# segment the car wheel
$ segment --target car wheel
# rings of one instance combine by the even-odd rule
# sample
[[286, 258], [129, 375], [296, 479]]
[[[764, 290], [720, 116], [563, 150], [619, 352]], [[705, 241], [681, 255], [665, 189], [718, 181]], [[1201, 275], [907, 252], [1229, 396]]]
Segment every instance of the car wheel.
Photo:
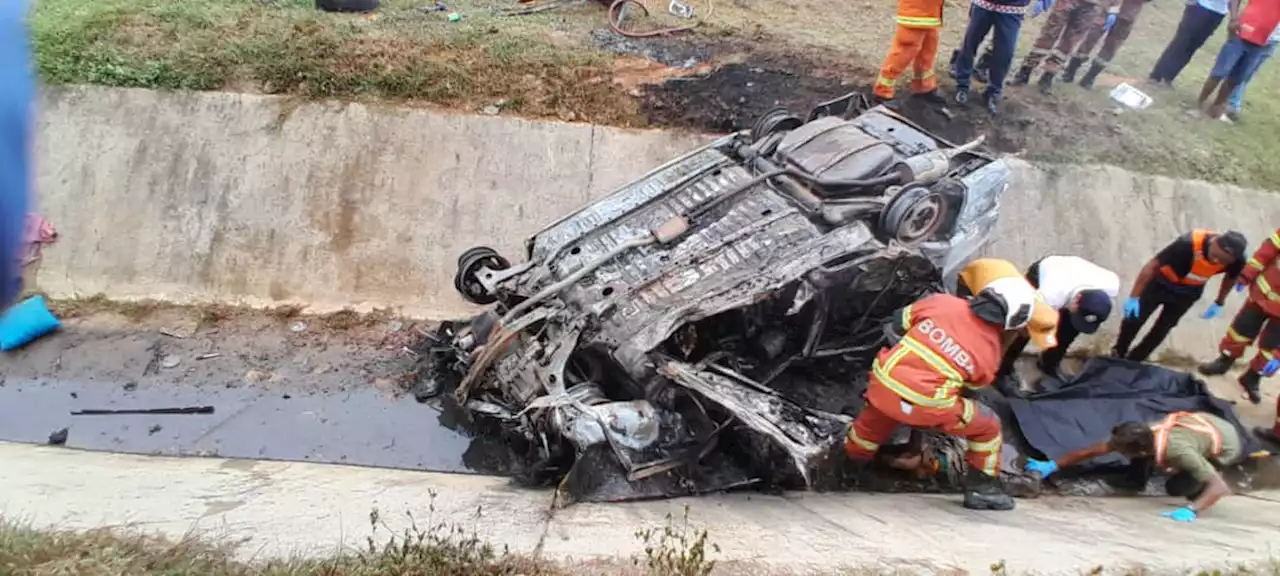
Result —
[[330, 12], [369, 12], [379, 8], [380, 0], [316, 0], [315, 6], [318, 9]]
[[941, 195], [924, 186], [911, 186], [900, 191], [889, 203], [881, 214], [880, 224], [881, 232], [887, 237], [903, 243], [914, 243], [931, 237], [937, 230], [946, 215], [946, 201]]
[[473, 303], [483, 305], [491, 304], [497, 301], [497, 296], [487, 290], [479, 278], [482, 268], [487, 268], [491, 270], [502, 270], [510, 267], [510, 262], [491, 248], [482, 246], [469, 249], [458, 258], [458, 268], [454, 280], [454, 285], [463, 298]]

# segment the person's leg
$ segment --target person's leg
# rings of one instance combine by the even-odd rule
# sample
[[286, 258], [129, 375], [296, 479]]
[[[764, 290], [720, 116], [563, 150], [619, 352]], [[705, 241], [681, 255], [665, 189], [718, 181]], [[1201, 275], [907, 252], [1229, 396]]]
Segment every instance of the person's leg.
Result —
[[1209, 103], [1213, 101], [1213, 95], [1223, 81], [1231, 75], [1244, 55], [1245, 48], [1241, 40], [1237, 37], [1231, 37], [1226, 41], [1216, 57], [1214, 64], [1208, 77], [1205, 81], [1198, 97], [1197, 105], [1202, 111], [1209, 112]]
[[932, 94], [936, 91], [938, 86], [935, 68], [940, 32], [938, 28], [922, 30], [920, 45], [913, 58], [913, 71], [914, 75], [911, 84], [912, 93], [916, 95]]
[[966, 92], [970, 90], [975, 58], [982, 43], [995, 21], [995, 12], [984, 9], [975, 5], [971, 5], [970, 18], [956, 59], [955, 70], [957, 92]]
[[1204, 9], [1196, 5], [1195, 7], [1199, 13], [1196, 27], [1192, 29], [1192, 34], [1187, 40], [1186, 49], [1179, 59], [1173, 63], [1176, 65], [1172, 69], [1172, 77], [1167, 80], [1173, 82], [1190, 61], [1194, 55], [1214, 34], [1222, 22], [1224, 16]]
[[1093, 87], [1097, 78], [1109, 65], [1112, 60], [1117, 54], [1120, 48], [1131, 34], [1135, 20], [1122, 17], [1118, 17], [1112, 28], [1108, 33], [1102, 47], [1092, 62], [1089, 71], [1081, 78], [1080, 85], [1088, 90]]
[[1064, 308], [1059, 311], [1059, 318], [1056, 336], [1057, 346], [1044, 351], [1040, 354], [1039, 367], [1042, 372], [1049, 376], [1058, 377], [1061, 362], [1065, 357], [1070, 346], [1079, 335], [1071, 321], [1069, 309]]
[[1122, 321], [1118, 337], [1112, 351], [1112, 355], [1119, 358], [1128, 358], [1130, 347], [1140, 330], [1150, 316], [1155, 313], [1156, 308], [1160, 306], [1161, 301], [1159, 288], [1152, 281], [1139, 296], [1139, 313], [1137, 317], [1132, 318], [1125, 316]]
[[1219, 356], [1214, 360], [1199, 367], [1201, 373], [1207, 375], [1217, 375], [1226, 373], [1232, 366], [1237, 359], [1241, 358], [1260, 333], [1267, 318], [1262, 309], [1250, 300], [1244, 304], [1234, 317], [1226, 333], [1220, 341], [1219, 346]]
[[1270, 44], [1263, 51], [1250, 68], [1242, 81], [1232, 92], [1227, 104], [1227, 109], [1229, 113], [1239, 115], [1242, 111], [1242, 102], [1244, 93], [1253, 77], [1261, 67], [1274, 53], [1276, 49], [1276, 44]]
[[1079, 0], [1058, 0], [1050, 10], [1039, 35], [1033, 44], [1033, 48], [1023, 60], [1012, 84], [1017, 85], [1029, 83], [1031, 73], [1051, 52], [1065, 29], [1071, 13]]
[[1016, 46], [1024, 15], [1018, 14], [995, 14], [992, 53], [989, 63], [989, 81], [985, 91], [990, 103], [994, 104], [1000, 97], [1015, 54]]
[[1004, 491], [999, 481], [1003, 441], [1000, 421], [988, 407], [963, 397], [949, 417], [938, 426], [944, 433], [965, 438], [968, 442], [965, 458], [968, 469], [966, 474], [964, 504], [966, 508], [986, 510], [1012, 510], [1015, 506], [1014, 500]]
[[851, 460], [860, 461], [870, 461], [875, 455], [881, 444], [889, 439], [900, 425], [898, 421], [884, 413], [868, 402], [852, 423], [847, 432], [844, 445], [846, 454]]
[[1110, 38], [1111, 32], [1104, 30], [1106, 18], [1104, 13], [1103, 16], [1088, 25], [1083, 39], [1074, 52], [1064, 73], [1062, 80], [1068, 83], [1073, 82], [1078, 71], [1091, 56], [1097, 46], [1104, 36]]
[[1056, 76], [1061, 70], [1067, 55], [1073, 54], [1089, 28], [1102, 13], [1102, 9], [1099, 4], [1091, 3], [1080, 3], [1071, 13], [1065, 28], [1056, 46], [1046, 61], [1044, 67], [1044, 73], [1040, 78], [1039, 87], [1042, 93], [1048, 93], [1052, 89]]
[[1008, 376], [1014, 373], [1016, 362], [1023, 352], [1029, 342], [1029, 337], [1025, 336], [1019, 335], [1013, 341], [1005, 352], [1002, 362], [996, 377]]
[[1260, 386], [1266, 365], [1280, 354], [1280, 319], [1263, 315], [1259, 331], [1257, 352], [1247, 367], [1238, 378], [1238, 382], [1244, 391], [1245, 398], [1254, 404], [1259, 404], [1261, 400]]
[[1163, 341], [1199, 298], [1183, 296], [1175, 296], [1162, 301], [1161, 311], [1148, 333], [1127, 358], [1132, 361], [1145, 362], [1150, 355]]
[[1156, 83], [1167, 82], [1172, 78], [1174, 65], [1186, 50], [1197, 20], [1200, 14], [1197, 10], [1198, 6], [1192, 2], [1185, 7], [1177, 29], [1154, 66], [1149, 76], [1149, 80]]
[[1260, 58], [1266, 47], [1251, 44], [1242, 40], [1238, 40], [1243, 46], [1240, 56], [1231, 71], [1225, 78], [1221, 87], [1209, 110], [1210, 118], [1219, 118], [1225, 114], [1228, 100], [1237, 87], [1243, 83], [1249, 72]]
[[874, 91], [876, 97], [887, 101], [894, 97], [896, 82], [910, 65], [916, 53], [919, 49], [922, 38], [917, 34], [918, 30], [899, 25], [896, 29], [889, 51], [882, 65]]

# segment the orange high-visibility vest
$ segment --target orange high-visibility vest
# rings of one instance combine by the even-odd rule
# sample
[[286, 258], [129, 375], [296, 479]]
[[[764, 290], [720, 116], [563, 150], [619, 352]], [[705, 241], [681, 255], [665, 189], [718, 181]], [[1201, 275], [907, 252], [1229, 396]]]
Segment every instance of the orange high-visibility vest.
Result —
[[1154, 457], [1157, 466], [1163, 469], [1169, 435], [1174, 427], [1182, 427], [1200, 433], [1208, 435], [1212, 442], [1211, 456], [1218, 456], [1222, 450], [1222, 441], [1221, 432], [1210, 422], [1198, 414], [1187, 412], [1170, 413], [1161, 423], [1152, 426], [1155, 442], [1155, 452]]
[[938, 28], [942, 26], [943, 10], [944, 1], [940, 0], [899, 0], [896, 17], [897, 24], [910, 28]]
[[1173, 284], [1187, 286], [1201, 286], [1207, 283], [1210, 278], [1226, 269], [1225, 266], [1211, 262], [1204, 254], [1205, 243], [1212, 233], [1207, 230], [1200, 229], [1192, 231], [1193, 262], [1190, 269], [1186, 276], [1178, 276], [1177, 272], [1169, 265], [1164, 265], [1159, 269], [1163, 277]]

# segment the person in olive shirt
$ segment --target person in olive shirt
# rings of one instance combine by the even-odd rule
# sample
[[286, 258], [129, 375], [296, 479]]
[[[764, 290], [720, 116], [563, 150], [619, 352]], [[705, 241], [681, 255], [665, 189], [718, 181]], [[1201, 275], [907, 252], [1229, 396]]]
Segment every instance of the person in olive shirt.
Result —
[[[1182, 236], [1167, 246], [1142, 268], [1124, 305], [1124, 317], [1112, 356], [1142, 362], [1155, 350], [1202, 295], [1206, 285], [1213, 276], [1224, 274], [1217, 297], [1202, 317], [1209, 320], [1219, 315], [1224, 301], [1243, 269], [1248, 241], [1240, 232], [1232, 231], [1220, 234], [1205, 230], [1197, 230]], [[1133, 350], [1129, 348], [1138, 332], [1158, 307], [1161, 311], [1149, 332]]]
[[1152, 458], [1158, 469], [1172, 473], [1165, 490], [1172, 496], [1184, 496], [1191, 501], [1188, 505], [1162, 514], [1178, 522], [1191, 522], [1232, 491], [1219, 471], [1223, 467], [1237, 463], [1243, 458], [1243, 443], [1237, 430], [1232, 424], [1212, 414], [1201, 412], [1176, 412], [1157, 423], [1125, 422], [1115, 427], [1108, 440], [1067, 454], [1056, 460], [1044, 461], [1029, 459], [1023, 468], [1047, 478], [1059, 470], [1115, 451], [1131, 460]]

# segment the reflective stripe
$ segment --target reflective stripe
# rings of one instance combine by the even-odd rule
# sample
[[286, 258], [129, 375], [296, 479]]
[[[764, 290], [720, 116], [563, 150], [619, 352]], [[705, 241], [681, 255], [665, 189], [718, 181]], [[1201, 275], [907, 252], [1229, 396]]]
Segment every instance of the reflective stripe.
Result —
[[902, 315], [902, 324], [904, 331], [908, 330], [911, 325], [910, 318], [911, 320], [911, 306], [909, 305], [904, 307]]
[[1204, 255], [1204, 248], [1210, 234], [1207, 230], [1194, 230], [1191, 235], [1193, 254], [1193, 259], [1188, 273], [1180, 278], [1171, 266], [1165, 265], [1159, 268], [1162, 275], [1171, 283], [1187, 286], [1199, 286], [1204, 284], [1213, 276], [1223, 271], [1226, 267], [1210, 262]]
[[943, 24], [940, 18], [900, 16], [899, 14], [895, 19], [898, 24], [911, 27], [939, 27]]
[[994, 439], [983, 442], [970, 442], [968, 448], [969, 452], [988, 453], [997, 450], [1002, 447], [1002, 437], [998, 434]]
[[1260, 270], [1264, 267], [1263, 266], [1260, 261], [1255, 258], [1257, 257], [1252, 257], [1246, 262], [1246, 266]]
[[985, 454], [981, 471], [989, 476], [996, 477], [998, 473], [999, 457], [999, 453], [1003, 443], [1002, 436], [998, 435], [993, 439], [985, 442], [970, 442], [968, 448], [968, 452], [979, 454]]
[[959, 381], [964, 379], [962, 374], [935, 352], [908, 334], [901, 342], [912, 350], [911, 351], [944, 376], [951, 380], [955, 380]]
[[1277, 295], [1272, 288], [1267, 280], [1263, 276], [1258, 276], [1255, 281], [1255, 283], [1262, 293], [1270, 300], [1280, 301], [1280, 295]]
[[1222, 440], [1220, 431], [1207, 420], [1198, 414], [1187, 412], [1176, 412], [1170, 414], [1160, 423], [1152, 426], [1155, 443], [1155, 459], [1157, 466], [1164, 469], [1165, 452], [1167, 448], [1169, 434], [1176, 425], [1197, 432], [1208, 435], [1211, 439], [1212, 445], [1211, 452], [1214, 457], [1222, 452]]
[[1278, 248], [1280, 248], [1280, 230], [1271, 235], [1270, 240], [1272, 244]]
[[1252, 339], [1239, 334], [1234, 328], [1228, 328], [1228, 337], [1234, 341], [1242, 343], [1248, 343], [1252, 341]]
[[[906, 401], [919, 406], [926, 407], [947, 408], [954, 405], [957, 397], [953, 395], [938, 397], [938, 393], [932, 398], [925, 396], [899, 382], [891, 376], [892, 369], [909, 353], [908, 347], [901, 347], [889, 357], [883, 366], [877, 357], [872, 367], [872, 373], [880, 382]], [[940, 394], [948, 388], [945, 386], [938, 389]]]
[[883, 75], [880, 75], [877, 80], [877, 83], [882, 86], [893, 87], [897, 79], [892, 79], [887, 77]]
[[962, 429], [972, 422], [974, 413], [974, 407], [973, 402], [962, 397], [960, 400], [963, 406], [963, 411], [961, 417], [961, 422], [957, 429]]
[[921, 80], [926, 80], [933, 77], [935, 74], [934, 70], [930, 69], [920, 75], [916, 75], [916, 79]]
[[853, 426], [850, 427], [845, 439], [863, 449], [870, 452], [875, 452], [879, 449], [879, 445], [875, 443], [861, 438], [857, 435]]
[[1274, 359], [1275, 355], [1271, 352], [1267, 350], [1260, 350], [1259, 352], [1261, 356], [1269, 361], [1270, 360]]

